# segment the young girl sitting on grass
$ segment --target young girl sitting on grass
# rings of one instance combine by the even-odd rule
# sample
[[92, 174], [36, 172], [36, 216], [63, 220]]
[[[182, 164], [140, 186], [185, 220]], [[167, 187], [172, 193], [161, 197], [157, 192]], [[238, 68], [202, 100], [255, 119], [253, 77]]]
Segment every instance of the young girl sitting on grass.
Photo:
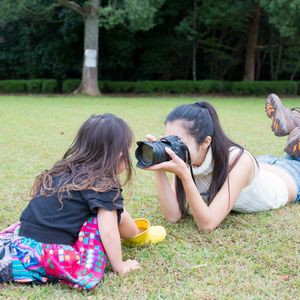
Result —
[[122, 119], [110, 114], [91, 116], [81, 127], [73, 143], [60, 161], [37, 177], [32, 188], [32, 199], [21, 215], [20, 222], [11, 226], [0, 233], [0, 282], [29, 282], [40, 283], [60, 281], [65, 284], [81, 289], [91, 289], [101, 280], [106, 264], [106, 254], [110, 262], [112, 269], [119, 274], [123, 274], [140, 269], [139, 263], [135, 260], [122, 260], [121, 237], [128, 244], [144, 244], [161, 241], [165, 235], [164, 228], [159, 226], [149, 226], [149, 222], [144, 219], [133, 220], [129, 214], [123, 207], [122, 191], [119, 176], [122, 172], [126, 172], [126, 183], [130, 180], [132, 173], [132, 168], [129, 151], [132, 141], [132, 133], [129, 127]]
[[[185, 143], [189, 150], [191, 159], [192, 173], [189, 166], [168, 147], [164, 149], [170, 155], [170, 160], [145, 169], [155, 171], [159, 201], [164, 217], [172, 222], [176, 222], [187, 215], [186, 200], [199, 230], [214, 230], [224, 220], [231, 210], [250, 213], [279, 208], [290, 202], [300, 201], [300, 113], [297, 109], [291, 110], [284, 107], [277, 95], [271, 94], [268, 98], [266, 104], [267, 115], [272, 119], [272, 129], [276, 135], [290, 135], [285, 150], [288, 154], [286, 158], [280, 158], [269, 155], [265, 155], [255, 158], [241, 146], [229, 139], [222, 130], [217, 114], [213, 106], [206, 102], [200, 102], [176, 107], [166, 118], [165, 129], [166, 136], [176, 135]], [[173, 182], [169, 182], [166, 172], [174, 173]], [[148, 135], [148, 141], [154, 141], [156, 137]]]

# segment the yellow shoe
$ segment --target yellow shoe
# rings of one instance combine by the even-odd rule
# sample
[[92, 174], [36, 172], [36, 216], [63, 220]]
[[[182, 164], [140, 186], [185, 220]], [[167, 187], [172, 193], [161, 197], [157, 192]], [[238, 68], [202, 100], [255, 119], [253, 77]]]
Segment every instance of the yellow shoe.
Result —
[[141, 218], [134, 220], [136, 224], [139, 229], [143, 230], [142, 232], [135, 236], [134, 237], [123, 240], [123, 244], [127, 245], [128, 246], [141, 246], [149, 244], [153, 244], [158, 243], [164, 240], [166, 236], [166, 232], [164, 227], [160, 226], [150, 226], [150, 222], [147, 219]]

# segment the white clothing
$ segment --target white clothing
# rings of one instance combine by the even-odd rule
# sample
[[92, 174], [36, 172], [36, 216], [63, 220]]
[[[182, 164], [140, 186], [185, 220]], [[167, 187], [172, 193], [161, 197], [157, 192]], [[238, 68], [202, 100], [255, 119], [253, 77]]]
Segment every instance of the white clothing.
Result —
[[[245, 188], [241, 192], [232, 209], [234, 211], [250, 213], [278, 208], [285, 205], [288, 200], [288, 189], [281, 177], [276, 174], [273, 174], [271, 171], [259, 168], [253, 156], [246, 150], [244, 152], [248, 154], [252, 159], [255, 169], [255, 173], [251, 183]], [[203, 163], [197, 168], [193, 167], [194, 176], [196, 185], [200, 193], [204, 193], [208, 191], [210, 185], [212, 180], [213, 168], [214, 164], [212, 156], [211, 150], [210, 148]], [[229, 161], [231, 164], [239, 153], [240, 149], [236, 147], [231, 147], [229, 154]]]

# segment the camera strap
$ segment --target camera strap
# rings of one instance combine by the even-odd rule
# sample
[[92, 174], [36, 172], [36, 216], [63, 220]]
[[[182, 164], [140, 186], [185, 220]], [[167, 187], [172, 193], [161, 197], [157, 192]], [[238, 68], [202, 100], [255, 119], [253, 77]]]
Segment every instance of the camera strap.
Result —
[[190, 168], [191, 175], [194, 182], [195, 182], [195, 180], [192, 167], [191, 158], [191, 157], [188, 147], [186, 147], [187, 153], [187, 159], [186, 161]]

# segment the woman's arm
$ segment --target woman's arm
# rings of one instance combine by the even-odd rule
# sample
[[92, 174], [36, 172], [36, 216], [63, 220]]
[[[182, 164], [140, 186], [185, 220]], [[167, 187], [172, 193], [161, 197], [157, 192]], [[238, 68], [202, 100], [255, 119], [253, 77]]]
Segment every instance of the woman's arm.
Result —
[[[155, 172], [157, 190], [160, 207], [164, 217], [169, 221], [173, 223], [177, 222], [182, 217], [177, 200], [175, 189], [175, 175], [173, 178], [171, 185], [167, 176], [164, 167], [165, 162], [161, 164], [157, 165], [146, 168], [146, 170], [154, 170]], [[156, 137], [152, 135], [148, 134], [146, 137], [147, 140], [151, 142], [156, 141]]]
[[192, 179], [187, 177], [183, 179], [183, 185], [186, 192], [186, 196], [197, 225], [200, 230], [214, 230], [226, 217], [233, 207], [243, 188], [247, 186], [251, 177], [252, 177], [253, 165], [252, 159], [247, 154], [243, 154], [235, 166], [229, 174], [220, 190], [214, 198], [209, 206], [206, 205], [202, 199]]
[[159, 200], [160, 207], [165, 218], [169, 221], [173, 223], [176, 223], [181, 217], [181, 213], [177, 200], [175, 189], [175, 176], [173, 177], [172, 186], [170, 184], [166, 174], [165, 171], [156, 171], [155, 174], [156, 179], [158, 196]]
[[165, 170], [176, 174], [181, 179], [192, 214], [199, 230], [213, 230], [223, 221], [230, 211], [241, 192], [243, 188], [247, 186], [252, 175], [254, 166], [251, 158], [245, 152], [241, 157], [228, 176], [222, 187], [213, 200], [209, 207], [203, 200], [193, 180], [189, 169], [183, 161], [170, 149], [166, 147], [166, 151], [173, 160], [151, 167], [151, 170]]
[[122, 257], [121, 246], [121, 241], [120, 236], [117, 219], [117, 211], [110, 211], [100, 208], [99, 207], [97, 215], [98, 226], [101, 237], [102, 242], [111, 265], [114, 272], [122, 275], [135, 270], [140, 269], [139, 263], [135, 260], [131, 260], [123, 261]]

